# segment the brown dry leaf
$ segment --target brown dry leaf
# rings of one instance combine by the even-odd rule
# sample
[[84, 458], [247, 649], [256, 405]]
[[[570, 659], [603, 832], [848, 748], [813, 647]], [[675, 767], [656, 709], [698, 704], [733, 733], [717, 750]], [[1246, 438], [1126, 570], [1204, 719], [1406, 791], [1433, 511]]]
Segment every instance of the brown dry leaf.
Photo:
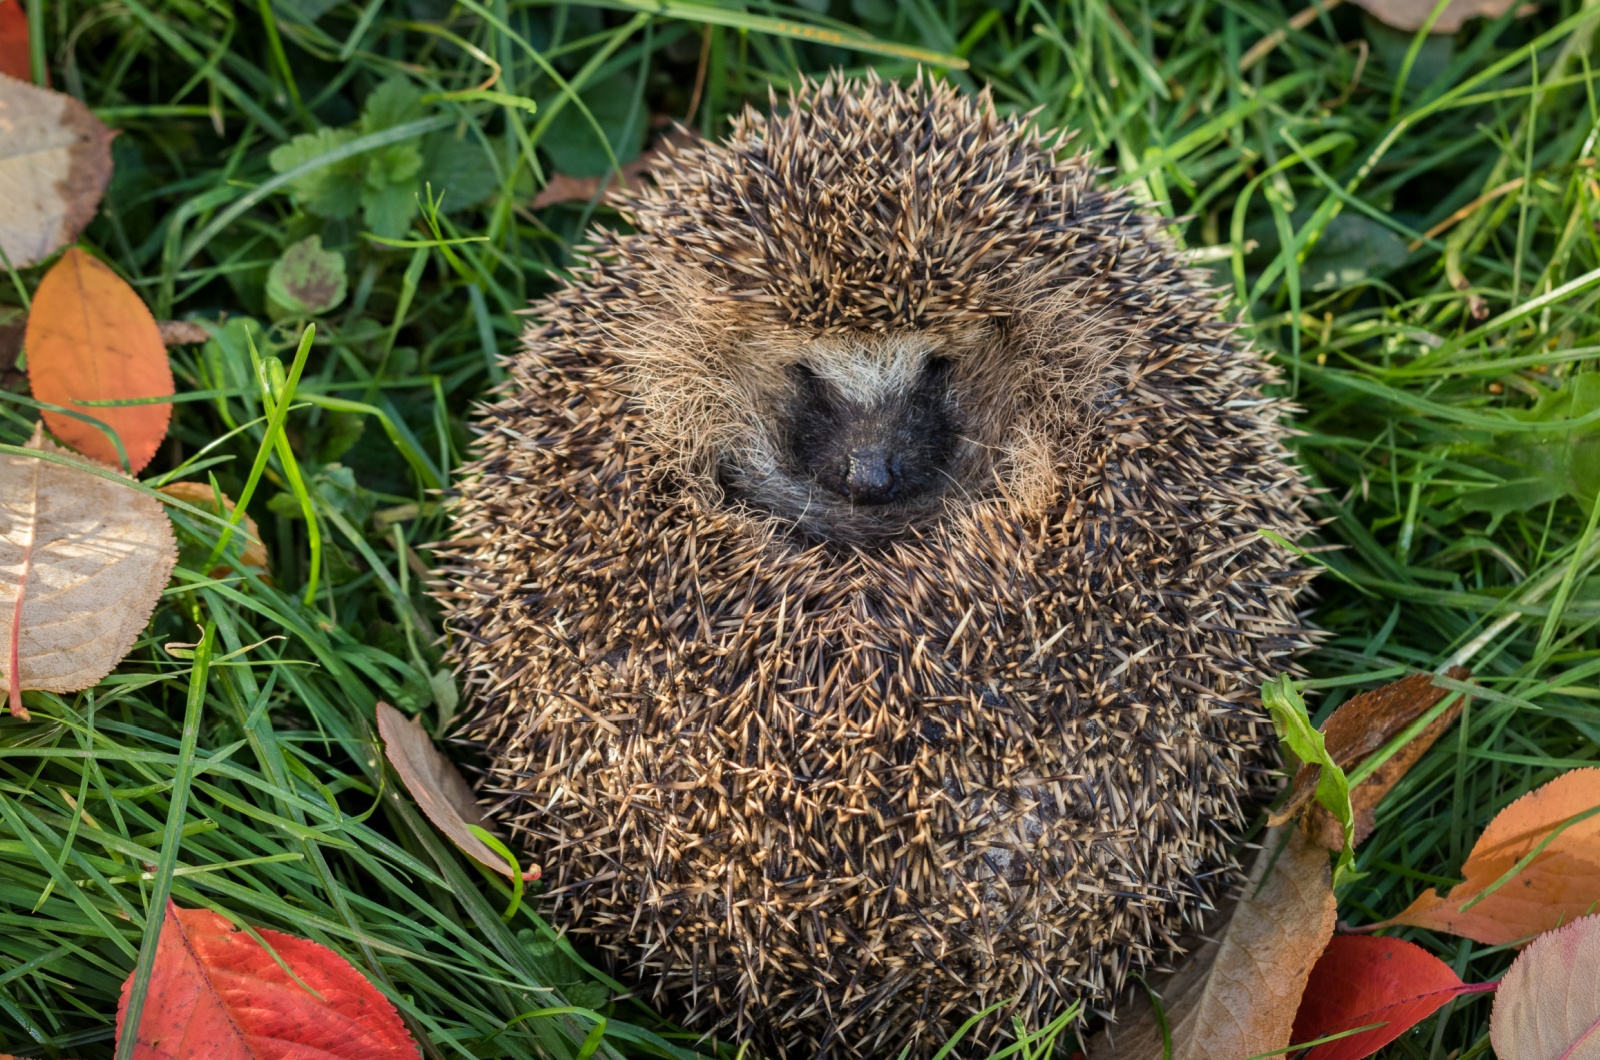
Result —
[[[377, 706], [377, 722], [387, 758], [425, 815], [464, 853], [488, 867], [508, 877], [512, 875], [508, 861], [471, 832], [469, 825], [483, 827], [484, 821], [470, 788], [453, 763], [438, 750], [418, 719], [408, 717], [387, 703], [379, 702]], [[524, 870], [524, 880], [538, 879], [540, 873], [536, 865]]]
[[[161, 492], [180, 500], [217, 514], [231, 515], [235, 507], [233, 500], [222, 493], [222, 510], [218, 509], [215, 493], [210, 485], [206, 483], [185, 481], [172, 483], [159, 488]], [[242, 543], [240, 558], [243, 565], [265, 569], [268, 564], [268, 555], [257, 524], [247, 513], [242, 520], [242, 529], [247, 538]], [[220, 572], [226, 573], [229, 568], [219, 567], [211, 576], [218, 577]]]
[[[28, 718], [19, 693], [26, 688], [70, 693], [94, 685], [120, 662], [146, 625], [176, 563], [176, 543], [161, 503], [110, 478], [31, 456], [0, 454], [0, 651], [13, 715]], [[27, 447], [49, 453], [65, 453], [37, 431]]]
[[657, 116], [651, 126], [659, 130], [651, 145], [633, 160], [622, 165], [620, 180], [615, 173], [599, 177], [576, 178], [562, 173], [551, 174], [548, 182], [537, 194], [532, 204], [535, 209], [562, 202], [591, 200], [608, 180], [607, 196], [628, 189], [666, 153], [698, 142], [699, 136], [695, 131], [675, 125], [669, 117]]
[[624, 190], [652, 165], [658, 152], [652, 149], [644, 151], [634, 160], [622, 165], [620, 179], [614, 174], [609, 174], [605, 177], [590, 177], [580, 178], [561, 173], [552, 173], [546, 185], [535, 195], [532, 208], [538, 209], [558, 203], [573, 201], [588, 201], [598, 193], [602, 184], [609, 178], [608, 192]]
[[[1402, 924], [1460, 935], [1488, 945], [1504, 945], [1533, 936], [1591, 912], [1600, 904], [1600, 813], [1576, 821], [1580, 816], [1600, 809], [1600, 767], [1571, 770], [1512, 803], [1494, 818], [1475, 844], [1460, 872], [1465, 879], [1445, 896], [1432, 889], [1419, 896], [1402, 914], [1378, 926]], [[1509, 879], [1504, 877], [1528, 854], [1533, 858]]]
[[113, 170], [110, 146], [114, 134], [76, 99], [0, 73], [0, 246], [14, 268], [32, 266], [75, 239], [94, 216]]
[[[1174, 1060], [1232, 1060], [1286, 1048], [1308, 976], [1332, 936], [1336, 914], [1328, 852], [1294, 829], [1275, 862], [1268, 866], [1283, 839], [1284, 829], [1270, 831], [1243, 894], [1216, 938], [1201, 945], [1167, 980], [1155, 984], [1170, 1028]], [[1139, 995], [1119, 1010], [1118, 1024], [1088, 1042], [1088, 1060], [1160, 1060], [1164, 1046], [1147, 997]]]
[[188, 321], [163, 320], [156, 323], [163, 344], [168, 347], [203, 343], [209, 340], [211, 334], [199, 325]]
[[[1422, 28], [1436, 5], [1432, 0], [1354, 0], [1380, 21], [1398, 30], [1414, 33]], [[1431, 29], [1434, 34], [1450, 34], [1458, 32], [1467, 20], [1475, 17], [1498, 18], [1511, 8], [1518, 0], [1451, 0]]]
[[[1340, 706], [1321, 728], [1330, 757], [1343, 769], [1350, 772], [1449, 694], [1449, 690], [1435, 686], [1433, 674], [1415, 674], [1372, 691], [1361, 693]], [[1350, 792], [1355, 818], [1354, 844], [1359, 844], [1373, 832], [1377, 805], [1460, 714], [1465, 697], [1461, 697]], [[1343, 827], [1327, 810], [1313, 801], [1321, 767], [1302, 763], [1294, 778], [1288, 803], [1270, 818], [1270, 824], [1280, 824], [1298, 815], [1307, 834], [1332, 851], [1343, 848]], [[1458, 682], [1470, 678], [1470, 670], [1455, 666], [1444, 675]]]
[[1534, 939], [1502, 978], [1492, 1011], [1490, 1035], [1495, 1055], [1501, 1060], [1600, 1060], [1600, 916], [1588, 916]]

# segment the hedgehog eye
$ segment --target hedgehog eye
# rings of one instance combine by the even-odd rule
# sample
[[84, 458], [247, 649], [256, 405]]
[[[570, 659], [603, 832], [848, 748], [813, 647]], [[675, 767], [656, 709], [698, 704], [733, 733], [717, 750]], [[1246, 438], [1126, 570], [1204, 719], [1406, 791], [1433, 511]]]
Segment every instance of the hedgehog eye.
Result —
[[816, 400], [830, 400], [832, 395], [829, 388], [825, 382], [811, 366], [803, 362], [797, 362], [787, 367], [787, 374], [804, 396]]

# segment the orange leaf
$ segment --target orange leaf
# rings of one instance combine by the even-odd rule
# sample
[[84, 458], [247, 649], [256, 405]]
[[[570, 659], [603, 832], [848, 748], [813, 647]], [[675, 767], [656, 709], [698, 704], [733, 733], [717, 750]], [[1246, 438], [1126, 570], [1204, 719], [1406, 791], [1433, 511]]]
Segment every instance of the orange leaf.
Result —
[[[270, 929], [259, 931], [273, 952], [214, 912], [202, 909], [180, 909], [169, 901], [132, 1054], [135, 1060], [254, 1060], [313, 1056], [331, 1060], [414, 1060], [419, 1054], [393, 1005], [348, 962], [324, 946]], [[116, 1020], [120, 1039], [133, 982], [131, 974], [122, 989]]]
[[[182, 481], [169, 484], [160, 488], [161, 492], [180, 500], [217, 514], [231, 515], [235, 507], [233, 500], [225, 494], [221, 494], [222, 510], [218, 509], [215, 492], [209, 484], [198, 482]], [[235, 537], [241, 544], [240, 560], [246, 567], [266, 568], [268, 564], [268, 555], [256, 521], [247, 514], [242, 519], [243, 538]], [[228, 571], [227, 567], [218, 567], [211, 576], [216, 577]]]
[[[1382, 925], [1402, 924], [1457, 934], [1488, 945], [1508, 944], [1538, 934], [1593, 911], [1600, 902], [1600, 813], [1569, 824], [1551, 839], [1551, 835], [1574, 818], [1600, 808], [1600, 767], [1570, 771], [1512, 803], [1496, 816], [1474, 846], [1461, 870], [1465, 880], [1443, 897], [1433, 890], [1418, 897], [1403, 913]], [[1503, 879], [1524, 857], [1533, 854], [1530, 862], [1508, 879]]]
[[[70, 248], [42, 279], [28, 318], [25, 338], [30, 382], [36, 399], [91, 415], [116, 432], [126, 450], [131, 473], [136, 474], [150, 462], [166, 433], [171, 413], [170, 402], [116, 407], [77, 405], [77, 401], [107, 401], [173, 395], [174, 384], [164, 344], [155, 321], [137, 294], [107, 266], [76, 248]], [[98, 427], [62, 413], [46, 411], [43, 415], [52, 433], [87, 456], [121, 467], [121, 459], [111, 439]]]
[[31, 80], [32, 72], [28, 18], [20, 0], [0, 0], [0, 72], [24, 81]]

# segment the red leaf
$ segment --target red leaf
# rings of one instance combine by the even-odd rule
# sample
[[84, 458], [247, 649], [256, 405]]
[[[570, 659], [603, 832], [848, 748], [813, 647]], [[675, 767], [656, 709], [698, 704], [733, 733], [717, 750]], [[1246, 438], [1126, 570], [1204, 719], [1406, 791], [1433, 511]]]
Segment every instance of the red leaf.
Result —
[[1365, 936], [1340, 936], [1333, 938], [1312, 971], [1296, 1017], [1292, 1038], [1298, 1044], [1372, 1024], [1384, 1025], [1316, 1047], [1304, 1060], [1360, 1060], [1391, 1042], [1458, 995], [1494, 990], [1496, 984], [1465, 985], [1447, 965], [1415, 944], [1396, 939]]
[[[169, 901], [139, 1025], [133, 1060], [414, 1060], [419, 1054], [394, 1007], [352, 965], [324, 946], [273, 930], [259, 931], [278, 959], [249, 935], [234, 929], [224, 917], [205, 909], [180, 909]], [[133, 982], [132, 976], [124, 983], [117, 1016], [119, 1039]]]
[[20, 0], [0, 0], [0, 72], [24, 81], [32, 81], [29, 29], [27, 16]]

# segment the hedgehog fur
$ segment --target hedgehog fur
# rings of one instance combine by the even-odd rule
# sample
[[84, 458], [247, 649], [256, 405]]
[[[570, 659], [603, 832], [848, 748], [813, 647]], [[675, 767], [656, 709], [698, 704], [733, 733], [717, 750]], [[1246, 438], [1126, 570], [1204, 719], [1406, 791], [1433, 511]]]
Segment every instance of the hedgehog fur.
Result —
[[974, 1012], [1016, 998], [994, 1026], [1042, 1021], [1078, 997], [1106, 1002], [1130, 972], [1169, 961], [1238, 872], [1229, 850], [1268, 769], [1270, 732], [1254, 690], [1307, 642], [1294, 601], [1307, 576], [1283, 544], [1306, 533], [1305, 484], [1283, 449], [1285, 405], [1263, 394], [1269, 372], [1221, 317], [1218, 296], [1178, 256], [1162, 223], [1054, 138], [927, 77], [906, 85], [834, 76], [740, 117], [726, 140], [673, 147], [620, 208], [633, 233], [598, 233], [574, 281], [539, 302], [503, 394], [479, 414], [480, 448], [459, 485], [441, 592], [470, 703], [465, 731], [493, 760], [481, 792], [545, 868], [553, 915], [692, 1028], [753, 1041], [771, 1057], [928, 1055]]

